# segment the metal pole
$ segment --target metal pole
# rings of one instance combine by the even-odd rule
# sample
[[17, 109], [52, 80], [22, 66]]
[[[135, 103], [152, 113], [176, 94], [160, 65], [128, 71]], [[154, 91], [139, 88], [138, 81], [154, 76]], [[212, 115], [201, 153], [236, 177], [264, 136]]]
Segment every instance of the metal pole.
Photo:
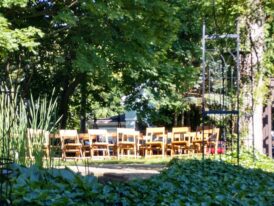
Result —
[[203, 22], [202, 35], [202, 73], [203, 71], [202, 78], [202, 83], [203, 81], [202, 88], [202, 157], [203, 161], [205, 157], [204, 150], [204, 143], [205, 145], [204, 136], [204, 129], [205, 111], [205, 66], [205, 52], [206, 48], [205, 43], [205, 22]]
[[[254, 120], [254, 87], [253, 70], [253, 57], [252, 52], [251, 53], [251, 105], [252, 109], [251, 107], [252, 113], [252, 149], [253, 163], [255, 160], [255, 134], [254, 125], [255, 127]], [[251, 47], [251, 51], [252, 51], [252, 46]], [[249, 139], [248, 142], [250, 141]]]
[[240, 57], [239, 48], [240, 44], [239, 31], [239, 24], [237, 20], [237, 38], [237, 56], [236, 68], [237, 66], [237, 112], [238, 110], [237, 119], [237, 162], [238, 166], [240, 162], [239, 157], [240, 159], [240, 126], [239, 128], [240, 122], [240, 110], [239, 106], [240, 90]]

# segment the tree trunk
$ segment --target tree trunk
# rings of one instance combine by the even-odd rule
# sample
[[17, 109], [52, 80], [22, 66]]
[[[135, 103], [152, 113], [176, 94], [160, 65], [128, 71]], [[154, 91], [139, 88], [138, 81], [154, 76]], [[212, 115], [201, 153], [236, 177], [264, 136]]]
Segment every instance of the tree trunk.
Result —
[[64, 81], [63, 93], [62, 91], [61, 96], [59, 107], [60, 108], [59, 111], [59, 115], [63, 117], [62, 118], [60, 124], [61, 129], [65, 129], [66, 127], [68, 116], [69, 100], [69, 95], [68, 88], [69, 90], [68, 81]]
[[182, 110], [181, 115], [181, 124], [180, 122], [181, 126], [184, 126], [185, 124], [184, 118], [185, 120], [184, 114], [184, 110]]
[[178, 112], [176, 110], [174, 113], [174, 125], [175, 127], [178, 126]]
[[247, 41], [246, 43], [250, 45], [250, 54], [246, 55], [242, 62], [244, 62], [243, 67], [243, 72], [249, 73], [251, 81], [250, 83], [250, 87], [243, 88], [244, 104], [244, 111], [250, 110], [251, 115], [247, 115], [243, 118], [241, 122], [243, 126], [247, 128], [247, 132], [245, 138], [244, 136], [246, 146], [250, 147], [254, 146], [255, 150], [263, 153], [263, 124], [262, 120], [263, 116], [263, 103], [264, 95], [263, 91], [264, 83], [264, 75], [262, 63], [263, 62], [264, 44], [264, 26], [265, 18], [261, 3], [259, 0], [250, 0], [251, 11], [250, 15], [242, 18], [245, 20], [246, 30], [248, 34]]
[[59, 115], [63, 116], [62, 117], [60, 124], [61, 129], [65, 129], [67, 124], [68, 115], [69, 107], [70, 96], [72, 95], [76, 88], [80, 83], [82, 79], [83, 75], [81, 74], [79, 74], [75, 79], [75, 80], [70, 83], [68, 79], [65, 79], [64, 82], [63, 93], [62, 91], [59, 107]]
[[81, 100], [80, 117], [80, 131], [83, 133], [87, 132], [86, 131], [86, 114], [87, 98], [88, 97], [87, 90], [87, 80], [86, 75], [84, 75], [81, 82]]

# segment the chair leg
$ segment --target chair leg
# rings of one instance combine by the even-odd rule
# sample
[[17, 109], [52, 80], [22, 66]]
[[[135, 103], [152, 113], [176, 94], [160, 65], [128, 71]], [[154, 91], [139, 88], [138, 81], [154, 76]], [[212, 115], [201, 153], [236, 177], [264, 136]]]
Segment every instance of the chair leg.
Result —
[[81, 146], [79, 149], [80, 155], [80, 157], [83, 157], [83, 154]]
[[92, 159], [94, 156], [94, 148], [92, 146], [91, 153]]
[[62, 151], [62, 159], [65, 159], [66, 157], [66, 152], [64, 148]]
[[117, 155], [118, 161], [120, 158], [120, 148], [121, 147], [117, 146]]
[[147, 157], [148, 153], [148, 149], [146, 145], [145, 147], [145, 157]]
[[106, 149], [106, 156], [109, 157], [109, 146], [107, 144]]

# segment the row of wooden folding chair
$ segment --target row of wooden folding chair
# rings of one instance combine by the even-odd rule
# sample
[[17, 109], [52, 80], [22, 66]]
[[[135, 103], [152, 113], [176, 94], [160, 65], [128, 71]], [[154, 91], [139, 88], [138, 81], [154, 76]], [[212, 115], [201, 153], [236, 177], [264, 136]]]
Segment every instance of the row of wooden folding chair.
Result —
[[[110, 135], [114, 135], [107, 132], [107, 130], [101, 129], [89, 129], [87, 134], [78, 134], [77, 130], [60, 130], [58, 135], [57, 135], [61, 142], [60, 146], [61, 150], [62, 158], [73, 157], [78, 157], [78, 158], [87, 156], [96, 157], [102, 156], [104, 157], [108, 157], [112, 154], [118, 156], [118, 158], [126, 156], [137, 157], [137, 143], [140, 133], [133, 129], [123, 128], [118, 128], [117, 132], [114, 136], [118, 136], [116, 140], [109, 140]], [[33, 159], [33, 147], [37, 145], [35, 141], [39, 138], [43, 138], [45, 151], [46, 151], [46, 156], [49, 156], [50, 146], [50, 142], [49, 133], [43, 130], [35, 129], [28, 129], [28, 144], [29, 156]], [[81, 136], [81, 142], [79, 141]], [[41, 140], [39, 143], [41, 144]]]
[[171, 155], [173, 156], [177, 154], [182, 154], [191, 152], [192, 153], [202, 153], [203, 145], [204, 144], [205, 153], [208, 147], [210, 147], [214, 146], [216, 152], [217, 148], [219, 139], [219, 128], [213, 128], [201, 130], [198, 130], [194, 132], [191, 132], [189, 127], [182, 127], [180, 128], [173, 128], [172, 133], [172, 137], [171, 144], [172, 146], [171, 151]]
[[209, 145], [209, 143], [215, 147], [215, 151], [217, 151], [218, 140], [219, 134], [219, 128], [209, 128], [192, 132], [191, 131], [190, 127], [174, 127], [170, 136], [166, 135], [165, 128], [163, 127], [158, 127], [154, 128], [146, 128], [145, 156], [147, 157], [151, 156], [160, 155], [163, 157], [170, 151], [171, 156], [189, 153], [202, 153], [202, 146], [203, 142], [206, 149]]
[[78, 157], [86, 156], [97, 157], [101, 156], [105, 157], [109, 157], [111, 153], [118, 156], [118, 158], [122, 157], [127, 156], [137, 157], [137, 141], [140, 134], [139, 132], [133, 129], [123, 128], [117, 128], [117, 135], [116, 140], [109, 141], [109, 134], [107, 130], [99, 129], [89, 129], [87, 135], [82, 135], [81, 137], [82, 143], [80, 143], [80, 139], [78, 135], [76, 130], [60, 130], [60, 136], [62, 144], [61, 143], [62, 153], [62, 157], [66, 158], [68, 153], [74, 153]]
[[[219, 132], [219, 128], [207, 128], [203, 130], [198, 130], [195, 132], [191, 132], [190, 127], [173, 127], [172, 132], [167, 135], [164, 127], [146, 128], [146, 134], [143, 139], [139, 132], [129, 128], [118, 128], [114, 135], [107, 132], [107, 130], [99, 129], [89, 129], [87, 134], [82, 134], [78, 135], [77, 130], [59, 130], [59, 136], [61, 143], [62, 158], [67, 158], [68, 156], [81, 157], [85, 157], [89, 156], [94, 157], [104, 157], [117, 156], [118, 158], [125, 157], [131, 157], [144, 156], [148, 157], [157, 155], [163, 157], [169, 153], [171, 156], [189, 153], [201, 153], [203, 140], [204, 138], [205, 148], [209, 146], [215, 148], [215, 151], [217, 151]], [[48, 157], [49, 154], [49, 139], [47, 136], [45, 143], [45, 150]], [[29, 142], [31, 142], [34, 131], [30, 129], [28, 132]], [[44, 134], [45, 132], [39, 130], [35, 130], [36, 133], [39, 132]], [[31, 155], [32, 153], [32, 147], [29, 148]], [[110, 136], [115, 136], [114, 138], [110, 138]]]

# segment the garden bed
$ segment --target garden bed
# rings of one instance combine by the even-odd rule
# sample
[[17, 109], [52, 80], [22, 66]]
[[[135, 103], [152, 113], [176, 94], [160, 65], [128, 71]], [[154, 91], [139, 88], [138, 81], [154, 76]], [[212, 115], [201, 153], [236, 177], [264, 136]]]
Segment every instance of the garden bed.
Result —
[[[39, 169], [34, 166], [30, 168], [25, 168], [18, 165], [14, 166], [12, 198], [14, 205], [32, 204], [37, 205], [133, 205], [236, 205], [272, 205], [274, 201], [274, 166], [270, 167], [265, 171], [261, 169], [233, 165], [222, 161], [205, 160], [204, 162], [200, 160], [182, 160], [174, 159], [169, 163], [168, 167], [158, 174], [153, 176], [148, 179], [139, 179], [123, 182], [107, 182], [103, 184], [99, 183], [96, 177], [88, 175], [82, 176], [66, 169]], [[269, 160], [267, 164], [271, 164], [274, 162]], [[268, 169], [272, 168], [272, 172]]]

